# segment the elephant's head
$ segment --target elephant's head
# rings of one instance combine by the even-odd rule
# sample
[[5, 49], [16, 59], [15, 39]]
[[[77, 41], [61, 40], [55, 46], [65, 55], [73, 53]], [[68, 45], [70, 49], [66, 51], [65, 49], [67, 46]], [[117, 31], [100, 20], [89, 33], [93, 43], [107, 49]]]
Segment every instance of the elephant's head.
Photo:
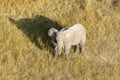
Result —
[[56, 34], [58, 31], [58, 30], [54, 28], [50, 28], [48, 31], [48, 35], [55, 43], [56, 41]]

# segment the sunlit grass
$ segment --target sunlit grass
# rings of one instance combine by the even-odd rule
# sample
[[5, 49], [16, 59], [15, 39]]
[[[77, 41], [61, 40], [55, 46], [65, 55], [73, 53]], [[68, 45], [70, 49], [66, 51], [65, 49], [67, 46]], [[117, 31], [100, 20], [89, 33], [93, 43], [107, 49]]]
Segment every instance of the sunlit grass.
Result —
[[[119, 80], [120, 78], [120, 36], [120, 0], [67, 0], [63, 1], [59, 0], [7, 0], [1, 0], [0, 3], [0, 80]], [[87, 38], [85, 48], [85, 54], [75, 55], [72, 50], [70, 54], [72, 59], [66, 61], [63, 53], [56, 61], [53, 56], [54, 49], [47, 35], [47, 31], [50, 27], [54, 27], [58, 29], [70, 26], [76, 23], [80, 23], [84, 25], [87, 31]]]

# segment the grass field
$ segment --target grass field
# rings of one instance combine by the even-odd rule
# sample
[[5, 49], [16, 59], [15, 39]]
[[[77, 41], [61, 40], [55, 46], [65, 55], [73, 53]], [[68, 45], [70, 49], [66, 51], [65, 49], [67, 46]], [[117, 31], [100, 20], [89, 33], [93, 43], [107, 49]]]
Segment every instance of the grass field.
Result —
[[[120, 80], [120, 0], [0, 0], [0, 80]], [[54, 48], [53, 44], [50, 41], [49, 37], [47, 36], [47, 32], [50, 27], [54, 27], [58, 29], [72, 25], [76, 23], [81, 23], [86, 28], [87, 34], [87, 38], [85, 48], [85, 53], [77, 55], [71, 50], [71, 59], [67, 61], [62, 53], [58, 60], [55, 60], [53, 56]]]

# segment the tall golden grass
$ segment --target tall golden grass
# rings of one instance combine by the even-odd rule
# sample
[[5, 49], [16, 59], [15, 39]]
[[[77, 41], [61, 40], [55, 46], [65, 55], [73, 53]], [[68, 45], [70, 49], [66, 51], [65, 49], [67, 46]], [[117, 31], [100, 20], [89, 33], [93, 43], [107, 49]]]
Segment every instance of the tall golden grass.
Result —
[[[120, 80], [120, 38], [120, 0], [63, 0], [65, 1], [59, 0], [1, 0], [0, 3], [0, 80]], [[84, 25], [87, 31], [87, 37], [85, 50], [86, 49], [84, 54], [75, 55], [71, 50], [71, 59], [66, 61], [63, 54], [59, 57], [58, 61], [53, 58], [54, 46], [50, 42], [50, 40], [47, 35], [47, 31], [50, 27], [54, 27], [58, 29], [72, 25], [76, 23], [80, 23]]]

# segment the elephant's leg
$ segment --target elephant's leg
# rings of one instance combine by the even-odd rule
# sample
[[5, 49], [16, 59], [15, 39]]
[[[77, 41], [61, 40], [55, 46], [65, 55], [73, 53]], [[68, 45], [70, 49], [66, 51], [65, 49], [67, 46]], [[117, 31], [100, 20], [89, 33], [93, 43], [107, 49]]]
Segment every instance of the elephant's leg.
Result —
[[84, 37], [81, 43], [80, 42], [81, 53], [84, 53], [85, 49], [85, 44], [86, 36], [84, 36]]
[[56, 53], [55, 51], [55, 57], [57, 57], [61, 54], [62, 50], [63, 44], [64, 43], [61, 42], [57, 43], [57, 45], [55, 49]]
[[83, 52], [85, 51], [84, 44], [81, 44], [80, 46], [81, 50], [81, 53], [85, 53]]
[[62, 47], [56, 47], [55, 57], [58, 57], [61, 53]]
[[80, 45], [76, 45], [76, 53], [79, 53], [80, 51]]
[[65, 58], [68, 59], [70, 58], [69, 54], [70, 50], [70, 45], [68, 46], [69, 45], [65, 45]]
[[55, 51], [55, 57], [58, 57], [58, 52], [57, 54], [58, 50], [56, 45], [55, 49], [56, 53]]

